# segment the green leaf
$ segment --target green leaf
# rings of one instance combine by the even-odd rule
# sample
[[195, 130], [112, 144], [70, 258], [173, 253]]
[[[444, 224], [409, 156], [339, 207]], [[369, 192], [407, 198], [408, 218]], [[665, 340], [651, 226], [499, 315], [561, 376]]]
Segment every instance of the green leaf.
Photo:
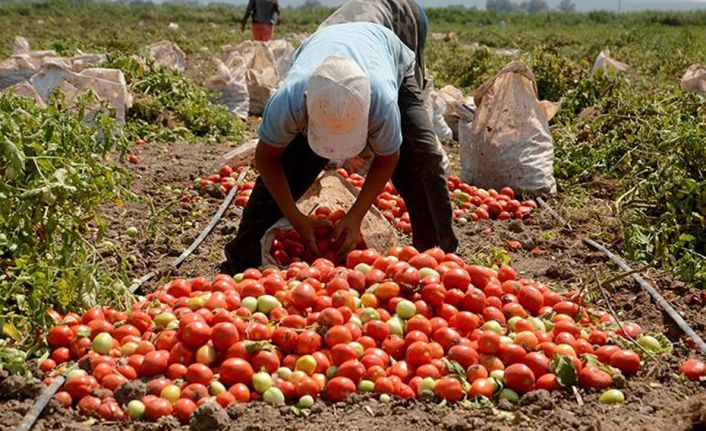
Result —
[[0, 155], [4, 157], [8, 161], [10, 166], [14, 169], [16, 173], [23, 172], [25, 165], [25, 154], [12, 142], [11, 142], [9, 137], [5, 137], [5, 139], [0, 142]]
[[460, 364], [456, 361], [452, 360], [444, 359], [444, 363], [446, 368], [449, 372], [451, 374], [465, 378], [466, 372]]
[[247, 352], [250, 353], [254, 353], [263, 350], [270, 351], [274, 350], [275, 346], [271, 343], [267, 341], [250, 342], [246, 341], [244, 344]]
[[587, 366], [588, 365], [594, 366], [606, 372], [612, 376], [622, 373], [618, 369], [611, 366], [603, 363], [599, 361], [596, 355], [590, 354], [582, 354], [581, 356], [585, 361]]
[[3, 333], [11, 338], [16, 341], [19, 342], [22, 340], [22, 336], [20, 334], [18, 330], [13, 324], [9, 323], [4, 323], [3, 326]]
[[556, 374], [558, 383], [563, 387], [567, 389], [577, 385], [578, 380], [577, 377], [577, 373], [575, 368], [569, 357], [561, 355], [555, 355], [550, 363], [550, 369]]

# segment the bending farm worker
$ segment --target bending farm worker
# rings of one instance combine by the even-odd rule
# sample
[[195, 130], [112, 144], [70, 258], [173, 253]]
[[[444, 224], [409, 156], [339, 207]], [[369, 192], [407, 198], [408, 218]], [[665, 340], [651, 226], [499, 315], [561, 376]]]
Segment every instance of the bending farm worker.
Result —
[[252, 38], [256, 41], [268, 41], [272, 40], [274, 32], [274, 26], [277, 21], [279, 13], [279, 6], [277, 0], [249, 0], [245, 13], [241, 21], [241, 32], [245, 31], [248, 19], [252, 16]]
[[452, 227], [452, 207], [444, 171], [444, 155], [436, 139], [432, 123], [424, 107], [421, 92], [426, 86], [424, 59], [424, 51], [428, 30], [428, 20], [422, 7], [415, 0], [350, 0], [345, 3], [320, 25], [319, 29], [350, 22], [371, 22], [385, 27], [393, 32], [405, 46], [415, 53], [414, 77], [405, 76], [399, 90], [398, 104], [401, 116], [403, 144], [400, 149], [400, 160], [391, 180], [405, 201], [412, 225], [413, 245], [421, 251], [437, 246], [448, 252], [456, 251], [458, 242]]
[[[454, 251], [457, 245], [451, 226], [451, 206], [440, 162], [424, 149], [425, 134], [429, 134], [429, 148], [435, 148], [430, 120], [424, 109], [414, 75], [415, 55], [392, 31], [378, 24], [367, 22], [353, 22], [328, 26], [320, 29], [302, 44], [295, 54], [290, 72], [266, 106], [259, 132], [260, 138], [256, 150], [255, 163], [260, 173], [243, 215], [236, 237], [224, 247], [227, 260], [224, 271], [233, 273], [261, 265], [260, 239], [283, 214], [299, 233], [306, 247], [317, 255], [315, 229], [329, 222], [312, 219], [300, 212], [295, 203], [311, 185], [329, 161], [342, 161], [356, 156], [368, 146], [375, 153], [365, 183], [353, 205], [334, 231], [334, 238], [342, 240], [341, 255], [359, 243], [361, 221], [390, 177], [408, 204], [415, 245], [424, 248], [439, 245], [447, 251]], [[445, 224], [451, 234], [445, 236]]]

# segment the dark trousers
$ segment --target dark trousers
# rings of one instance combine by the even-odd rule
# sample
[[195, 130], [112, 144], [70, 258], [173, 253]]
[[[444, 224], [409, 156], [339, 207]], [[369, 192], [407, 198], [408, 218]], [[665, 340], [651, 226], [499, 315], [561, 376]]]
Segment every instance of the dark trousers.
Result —
[[[398, 102], [400, 110], [403, 141], [400, 151], [399, 163], [392, 177], [393, 183], [406, 203], [412, 225], [413, 245], [421, 251], [437, 246], [448, 252], [454, 252], [459, 244], [452, 227], [452, 207], [442, 166], [442, 155], [438, 148], [430, 119], [422, 101], [421, 92], [413, 76], [404, 80], [399, 92]], [[228, 261], [228, 270], [234, 273], [262, 265], [260, 241], [266, 231], [282, 217], [282, 212], [270, 194], [261, 178], [258, 178], [245, 208], [236, 237], [225, 246], [225, 254]], [[283, 153], [282, 164], [294, 198], [298, 200], [314, 182], [328, 161], [312, 152], [304, 135], [298, 135]]]

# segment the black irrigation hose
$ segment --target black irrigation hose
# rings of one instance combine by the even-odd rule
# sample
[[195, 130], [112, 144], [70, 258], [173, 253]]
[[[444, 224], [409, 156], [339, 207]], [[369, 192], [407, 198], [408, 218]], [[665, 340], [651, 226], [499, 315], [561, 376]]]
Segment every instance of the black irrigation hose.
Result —
[[[249, 171], [249, 167], [246, 166], [237, 179], [235, 184], [231, 189], [223, 202], [208, 224], [190, 246], [178, 257], [171, 264], [172, 268], [178, 268], [183, 262], [203, 241], [212, 231], [227, 209], [232, 201], [242, 180]], [[47, 387], [37, 399], [34, 404], [14, 431], [29, 431], [32, 427], [48, 403], [57, 391], [63, 384], [65, 380], [64, 374], [56, 377], [52, 383]], [[134, 282], [128, 289], [131, 294], [135, 292], [139, 287], [160, 273], [156, 271], [152, 271]], [[65, 374], [77, 368], [75, 364], [64, 372]]]
[[[637, 273], [633, 273], [631, 276], [657, 303], [671, 318], [685, 334], [689, 336], [698, 346], [702, 353], [706, 355], [706, 344], [703, 340], [691, 327], [671, 304], [662, 297], [660, 293]], [[623, 270], [627, 272], [633, 271], [628, 264], [620, 257], [616, 255], [603, 246], [590, 239], [587, 238], [582, 241], [603, 253], [614, 262]]]
[[227, 209], [234, 198], [239, 185], [249, 171], [249, 166], [246, 166], [242, 171], [236, 181], [236, 184], [231, 189], [218, 210], [206, 227], [194, 241], [180, 256], [176, 258], [172, 264], [175, 269], [196, 249], [211, 232]]
[[[55, 393], [63, 384], [66, 378], [62, 375], [56, 377], [52, 383], [47, 387], [35, 402], [34, 404], [24, 417], [21, 423], [16, 427], [15, 431], [29, 431]], [[65, 372], [67, 373], [78, 367], [74, 365]]]

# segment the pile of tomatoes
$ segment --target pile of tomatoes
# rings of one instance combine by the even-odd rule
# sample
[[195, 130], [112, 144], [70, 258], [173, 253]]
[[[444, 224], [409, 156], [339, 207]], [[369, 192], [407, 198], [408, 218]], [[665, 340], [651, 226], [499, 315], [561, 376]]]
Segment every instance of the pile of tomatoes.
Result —
[[[310, 264], [296, 261], [286, 268], [249, 269], [239, 275], [173, 280], [124, 312], [96, 306], [81, 314], [54, 315], [58, 322], [46, 336], [52, 355], [39, 365], [46, 373], [59, 373], [75, 360], [84, 368], [70, 373], [56, 399], [66, 407], [74, 406], [87, 414], [113, 420], [144, 418], [151, 421], [171, 414], [185, 423], [198, 405], [209, 402], [222, 406], [259, 400], [278, 405], [290, 403], [306, 409], [318, 396], [334, 402], [346, 401], [353, 392], [371, 392], [383, 399], [417, 397], [425, 393], [450, 402], [477, 397], [514, 401], [532, 389], [556, 390], [574, 384], [587, 389], [608, 389], [617, 374], [634, 375], [641, 367], [640, 355], [625, 348], [624, 335], [650, 342], [635, 323], [618, 327], [610, 314], [589, 308], [576, 291], [560, 295], [543, 284], [518, 277], [513, 267], [490, 268], [466, 263], [456, 255], [433, 249], [421, 253], [410, 246], [392, 248], [384, 255], [372, 250], [350, 251], [344, 265], [337, 266], [323, 257]], [[123, 386], [139, 379], [147, 385], [126, 400]]]
[[[212, 174], [205, 178], [197, 178], [194, 183], [194, 187], [201, 192], [213, 194], [214, 191], [221, 195], [226, 195], [235, 186], [236, 180], [242, 169], [234, 170], [229, 165], [225, 165], [220, 168], [219, 172]], [[242, 208], [246, 205], [250, 195], [254, 186], [254, 181], [240, 183], [234, 201], [235, 205]]]
[[[306, 261], [310, 262], [314, 260], [313, 254], [307, 250], [304, 244], [302, 243], [300, 234], [293, 228], [287, 229], [276, 229], [275, 234], [270, 253], [277, 264], [281, 266], [288, 266], [291, 262]], [[317, 240], [317, 247], [322, 257], [333, 262], [337, 261], [336, 255], [342, 239], [336, 241], [333, 236], [334, 230], [340, 221], [346, 214], [344, 210], [340, 209], [332, 209], [326, 206], [318, 206], [310, 216], [311, 218], [319, 220], [326, 220], [330, 222], [330, 227], [319, 227], [315, 232]], [[362, 249], [367, 248], [362, 238], [356, 249]]]
[[[453, 219], [461, 224], [479, 220], [509, 220], [513, 219], [522, 220], [528, 223], [533, 212], [537, 207], [536, 202], [530, 199], [522, 201], [515, 199], [515, 192], [509, 187], [503, 187], [499, 192], [493, 189], [487, 190], [463, 183], [457, 176], [449, 176], [448, 181], [448, 186], [453, 208]], [[404, 201], [397, 191], [392, 183], [388, 181], [383, 190], [377, 197], [374, 203], [384, 216], [399, 231], [409, 235], [412, 231], [408, 212]], [[199, 191], [208, 192], [209, 188], [217, 188], [219, 193], [223, 195], [228, 193], [235, 183], [235, 179], [239, 173], [226, 165], [221, 168], [219, 172], [196, 180], [195, 186]], [[239, 207], [245, 207], [254, 186], [254, 180], [240, 184], [235, 199], [235, 205]], [[339, 168], [335, 171], [357, 189], [361, 189], [366, 178], [356, 173], [350, 173], [343, 168]]]
[[[518, 219], [528, 222], [532, 213], [538, 206], [534, 200], [525, 200], [521, 202], [515, 199], [515, 192], [509, 187], [503, 187], [499, 192], [493, 189], [487, 190], [463, 183], [457, 176], [450, 176], [447, 181], [453, 208], [453, 219], [462, 224], [479, 220], [503, 220]], [[381, 194], [376, 197], [375, 205], [382, 213], [384, 217], [394, 225], [396, 229], [406, 234], [411, 234], [411, 226], [408, 212], [404, 201], [391, 182], [387, 182]], [[355, 173], [348, 173], [344, 168], [338, 168], [337, 173], [358, 189], [362, 188], [365, 178]]]

